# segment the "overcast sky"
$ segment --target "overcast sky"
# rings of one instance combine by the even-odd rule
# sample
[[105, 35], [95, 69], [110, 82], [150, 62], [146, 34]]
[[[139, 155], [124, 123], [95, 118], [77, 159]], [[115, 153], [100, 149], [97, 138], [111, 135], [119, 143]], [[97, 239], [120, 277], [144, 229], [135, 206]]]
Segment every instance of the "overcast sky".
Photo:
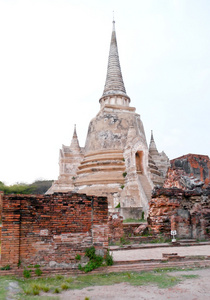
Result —
[[126, 90], [131, 99], [131, 104], [141, 116], [149, 145], [151, 129], [153, 131], [158, 150], [166, 153], [170, 159], [189, 153], [210, 155], [210, 140], [209, 136], [210, 120], [210, 0], [104, 0], [0, 0], [0, 102], [1, 106], [0, 123], [1, 132], [0, 139], [0, 181], [10, 184], [17, 182], [31, 182], [37, 179], [56, 179], [58, 175], [59, 150], [63, 144], [70, 145], [74, 125], [76, 123], [80, 146], [84, 146], [89, 122], [99, 111], [98, 101], [102, 94], [105, 81], [112, 26], [112, 11], [115, 10], [116, 31], [121, 67]]

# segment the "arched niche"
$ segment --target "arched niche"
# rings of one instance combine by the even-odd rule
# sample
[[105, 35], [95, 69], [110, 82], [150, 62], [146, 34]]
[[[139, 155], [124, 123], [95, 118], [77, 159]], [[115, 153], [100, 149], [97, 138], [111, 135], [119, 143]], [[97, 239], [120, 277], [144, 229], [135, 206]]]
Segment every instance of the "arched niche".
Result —
[[142, 174], [144, 174], [143, 163], [143, 151], [138, 151], [135, 153], [136, 169], [137, 173]]

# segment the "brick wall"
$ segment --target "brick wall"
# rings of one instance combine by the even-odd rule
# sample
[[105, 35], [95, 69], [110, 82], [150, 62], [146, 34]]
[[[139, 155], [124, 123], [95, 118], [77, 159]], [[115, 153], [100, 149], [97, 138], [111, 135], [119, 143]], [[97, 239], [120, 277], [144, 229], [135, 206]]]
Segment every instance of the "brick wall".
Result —
[[1, 190], [0, 193], [0, 239], [1, 241], [1, 236], [2, 224], [1, 226], [2, 220], [2, 208], [3, 196], [4, 194]]
[[101, 254], [108, 246], [108, 227], [107, 223], [108, 213], [107, 197], [100, 197], [88, 196], [84, 194], [66, 193], [56, 193], [52, 195], [11, 195], [3, 197], [2, 222], [3, 225], [2, 230], [1, 265], [17, 265], [20, 260], [23, 265], [32, 264], [39, 264], [43, 265], [73, 267], [76, 263], [75, 258], [76, 254], [83, 255], [86, 248], [93, 245]]
[[121, 217], [119, 212], [117, 212], [109, 215], [108, 221], [109, 231], [109, 238], [110, 242], [112, 242], [119, 241], [122, 236], [123, 238], [124, 234], [123, 222], [123, 218], [122, 215]]
[[205, 183], [205, 187], [207, 187], [210, 182], [210, 160], [208, 156], [206, 155], [188, 154], [174, 159], [170, 161], [172, 168], [176, 168], [184, 170], [188, 176], [192, 176], [196, 177]]
[[176, 188], [158, 188], [153, 191], [152, 199], [149, 203], [149, 212], [148, 223], [154, 234], [158, 234], [161, 233], [165, 235], [170, 236], [171, 230], [177, 230], [177, 236], [181, 238], [194, 238], [201, 239], [205, 238], [210, 237], [210, 188], [204, 189], [184, 190]]
[[1, 220], [1, 216], [2, 208], [2, 204], [4, 192], [0, 191], [0, 222]]

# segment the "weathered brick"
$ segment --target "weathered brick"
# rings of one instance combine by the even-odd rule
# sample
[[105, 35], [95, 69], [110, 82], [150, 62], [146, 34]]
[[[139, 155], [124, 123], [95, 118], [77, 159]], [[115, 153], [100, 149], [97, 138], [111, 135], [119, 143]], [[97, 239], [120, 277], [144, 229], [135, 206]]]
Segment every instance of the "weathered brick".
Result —
[[84, 254], [85, 248], [89, 247], [93, 245], [100, 250], [106, 250], [108, 246], [108, 227], [107, 223], [108, 215], [108, 206], [106, 197], [100, 198], [92, 196], [81, 195], [73, 193], [58, 193], [51, 195], [5, 195], [3, 198], [2, 221], [3, 219], [2, 237], [1, 265], [10, 265], [14, 266], [18, 264], [19, 260], [24, 264], [37, 264], [48, 265], [52, 260], [58, 263], [66, 263], [70, 265], [74, 263], [76, 254]]

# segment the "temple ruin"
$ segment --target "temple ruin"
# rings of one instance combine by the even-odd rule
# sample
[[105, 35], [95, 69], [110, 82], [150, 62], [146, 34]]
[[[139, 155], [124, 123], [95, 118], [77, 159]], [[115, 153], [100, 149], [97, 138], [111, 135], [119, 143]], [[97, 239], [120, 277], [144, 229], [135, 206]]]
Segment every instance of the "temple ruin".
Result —
[[[151, 200], [149, 203], [149, 210], [148, 223], [153, 235], [158, 234], [163, 234], [170, 237], [171, 233], [171, 230], [175, 230], [177, 238], [192, 238], [202, 240], [210, 237], [210, 186], [206, 186], [205, 183], [195, 176], [190, 176], [181, 168], [173, 168], [168, 169], [168, 174], [163, 187], [156, 187], [153, 191]], [[189, 157], [193, 158], [192, 153]], [[198, 157], [194, 154], [194, 158]]]
[[141, 218], [142, 212], [144, 212], [146, 217], [148, 210], [148, 203], [150, 199], [152, 188], [157, 184], [163, 184], [165, 175], [169, 164], [169, 158], [164, 154], [157, 151], [153, 136], [151, 138], [150, 147], [148, 148], [143, 124], [139, 114], [136, 113], [136, 109], [130, 106], [131, 98], [127, 95], [121, 71], [117, 43], [115, 28], [115, 21], [113, 21], [113, 26], [108, 63], [107, 75], [104, 90], [102, 96], [99, 100], [100, 105], [100, 109], [96, 117], [90, 121], [85, 147], [80, 147], [75, 127], [71, 145], [69, 146], [61, 146], [59, 164], [60, 168], [58, 180], [54, 182], [48, 193], [73, 191], [79, 193], [86, 193], [87, 195], [106, 196], [108, 199], [109, 212], [114, 212], [117, 206], [120, 210], [120, 214], [124, 217], [130, 217]]

